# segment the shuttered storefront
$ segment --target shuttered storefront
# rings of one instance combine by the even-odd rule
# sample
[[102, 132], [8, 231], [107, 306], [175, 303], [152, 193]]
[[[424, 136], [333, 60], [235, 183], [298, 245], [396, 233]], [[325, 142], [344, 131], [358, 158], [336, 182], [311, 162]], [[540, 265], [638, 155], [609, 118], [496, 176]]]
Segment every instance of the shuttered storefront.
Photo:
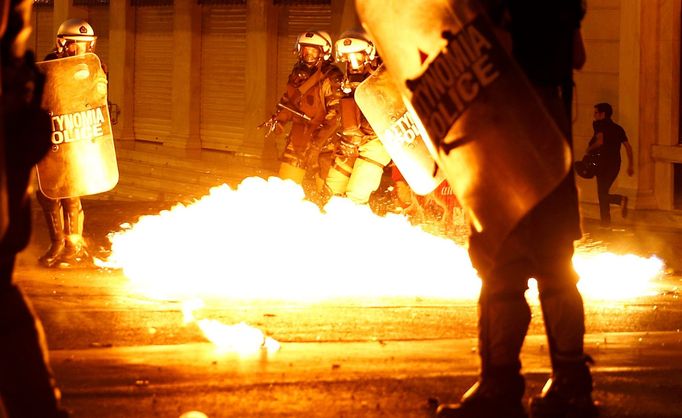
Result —
[[330, 4], [301, 4], [299, 5], [277, 5], [282, 10], [278, 14], [280, 18], [278, 24], [278, 55], [277, 59], [278, 65], [277, 78], [278, 98], [284, 91], [288, 77], [297, 58], [293, 52], [297, 36], [301, 33], [310, 30], [320, 30], [330, 32], [331, 26], [331, 8]]
[[53, 9], [52, 5], [34, 5], [32, 11], [31, 17], [32, 31], [29, 43], [29, 48], [34, 50], [37, 60], [41, 60], [55, 47], [56, 30], [53, 26]]
[[247, 48], [246, 47], [246, 28], [247, 8], [245, 4], [235, 4], [231, 5], [202, 5], [201, 85], [201, 106], [200, 129], [202, 148], [240, 152], [245, 151], [245, 110], [246, 100], [245, 85]]
[[95, 6], [88, 6], [88, 21], [92, 27], [97, 37], [95, 48], [95, 52], [99, 57], [101, 62], [105, 64], [109, 64], [109, 9], [108, 5], [97, 5]]
[[173, 59], [173, 6], [137, 6], [135, 10], [135, 35], [134, 108], [133, 128], [136, 139], [160, 142], [167, 141], [171, 131], [172, 83]]

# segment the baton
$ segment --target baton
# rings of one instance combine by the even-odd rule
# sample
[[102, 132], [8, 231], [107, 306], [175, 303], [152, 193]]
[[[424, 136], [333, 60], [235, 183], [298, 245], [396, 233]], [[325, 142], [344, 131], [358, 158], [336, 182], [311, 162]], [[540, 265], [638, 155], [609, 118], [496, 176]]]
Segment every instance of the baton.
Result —
[[311, 117], [307, 116], [307, 115], [292, 108], [281, 103], [278, 103], [277, 106], [278, 107], [282, 109], [286, 110], [303, 119], [307, 121], [311, 121]]

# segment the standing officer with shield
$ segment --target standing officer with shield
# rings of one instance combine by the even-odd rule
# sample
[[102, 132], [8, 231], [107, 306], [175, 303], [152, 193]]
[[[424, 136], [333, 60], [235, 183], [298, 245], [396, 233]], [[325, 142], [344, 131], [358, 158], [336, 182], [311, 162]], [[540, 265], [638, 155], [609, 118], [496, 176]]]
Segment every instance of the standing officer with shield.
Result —
[[[521, 372], [520, 353], [532, 315], [524, 296], [530, 277], [536, 278], [553, 372], [541, 394], [532, 398], [529, 411], [532, 418], [596, 417], [599, 413], [592, 399], [592, 378], [583, 344], [585, 330], [583, 301], [576, 284], [579, 278], [572, 266], [575, 240], [581, 237], [577, 192], [571, 168], [570, 90], [573, 69], [582, 65], [577, 42], [585, 7], [582, 0], [549, 1], [545, 0], [424, 0], [417, 3], [388, 0], [356, 0], [359, 16], [372, 36], [411, 111], [418, 117], [423, 135], [433, 142], [436, 159], [471, 220], [472, 232], [469, 239], [469, 255], [482, 280], [478, 320], [481, 367], [479, 379], [457, 404], [440, 404], [436, 415], [445, 418], [526, 418], [523, 398], [526, 384]], [[513, 61], [502, 46], [510, 44]]]
[[64, 21], [58, 29], [55, 48], [39, 65], [47, 74], [46, 97], [43, 104], [50, 112], [52, 119], [52, 150], [37, 166], [40, 189], [37, 193], [37, 199], [43, 210], [51, 241], [50, 247], [38, 260], [44, 267], [67, 267], [85, 264], [91, 261], [83, 236], [84, 214], [80, 197], [109, 190], [117, 183], [118, 175], [106, 99], [107, 87], [106, 75], [97, 57], [93, 54], [96, 37], [93, 28], [83, 19], [74, 18]]
[[346, 64], [346, 75], [341, 87], [345, 95], [340, 102], [342, 133], [342, 137], [336, 151], [336, 155], [325, 181], [326, 185], [325, 193], [329, 195], [344, 195], [353, 201], [360, 204], [368, 203], [371, 193], [379, 188], [384, 168], [391, 160], [390, 156], [355, 100], [355, 92], [359, 85], [369, 77], [381, 64], [374, 45], [361, 33], [349, 31], [341, 35], [335, 46], [336, 61]]

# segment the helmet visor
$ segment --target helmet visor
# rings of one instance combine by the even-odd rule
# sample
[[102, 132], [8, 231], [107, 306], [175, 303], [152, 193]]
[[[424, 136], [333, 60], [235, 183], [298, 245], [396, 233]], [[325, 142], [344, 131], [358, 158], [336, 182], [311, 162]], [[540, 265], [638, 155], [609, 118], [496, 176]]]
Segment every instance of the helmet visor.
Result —
[[300, 57], [301, 61], [307, 64], [311, 65], [317, 63], [320, 58], [321, 54], [321, 50], [318, 46], [302, 45], [300, 53]]
[[67, 39], [62, 39], [58, 41], [61, 45], [66, 56], [73, 56], [85, 54], [87, 52], [93, 52], [94, 41], [89, 40], [87, 41], [83, 40]]
[[349, 53], [345, 55], [344, 61], [346, 61], [349, 69], [353, 71], [359, 71], [363, 70], [367, 60], [367, 55], [363, 52], [356, 52], [352, 53]]

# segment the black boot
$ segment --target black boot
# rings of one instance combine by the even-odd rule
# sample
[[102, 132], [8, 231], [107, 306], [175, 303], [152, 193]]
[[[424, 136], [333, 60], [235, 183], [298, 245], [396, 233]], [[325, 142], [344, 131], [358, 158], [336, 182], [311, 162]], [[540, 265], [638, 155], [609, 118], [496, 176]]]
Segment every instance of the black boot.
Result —
[[575, 283], [563, 288], [547, 289], [540, 292], [540, 298], [547, 335], [553, 372], [540, 395], [532, 398], [530, 402], [531, 418], [594, 418], [598, 416], [598, 410], [591, 396], [593, 384], [588, 364], [593, 360], [584, 354], [583, 346], [584, 330], [584, 311], [582, 298], [575, 285]]
[[61, 206], [57, 200], [51, 200], [44, 196], [38, 199], [42, 207], [51, 243], [47, 251], [38, 259], [39, 263], [45, 267], [54, 267], [65, 245], [64, 238], [63, 222], [61, 210]]
[[598, 418], [598, 410], [591, 396], [592, 388], [592, 379], [587, 363], [589, 356], [583, 360], [570, 364], [557, 365], [552, 375], [545, 385], [541, 394], [532, 398], [530, 402], [531, 418]]
[[483, 378], [468, 390], [464, 395], [460, 403], [456, 404], [443, 404], [438, 407], [436, 414], [438, 418], [526, 418], [527, 416], [522, 403], [522, 399], [525, 387], [523, 377], [517, 374], [511, 376], [488, 378]]
[[466, 392], [459, 404], [445, 405], [438, 406], [437, 417], [469, 418], [526, 418], [522, 401], [525, 387], [524, 378], [520, 375], [521, 365], [519, 358], [521, 349], [530, 320], [530, 310], [523, 295], [523, 289], [509, 293], [493, 292], [484, 283], [479, 300], [479, 354], [481, 358], [481, 380]]
[[60, 268], [66, 268], [80, 266], [87, 266], [91, 263], [92, 259], [87, 249], [85, 242], [82, 236], [77, 234], [71, 234], [66, 237], [66, 243], [62, 252], [56, 262], [56, 266]]

